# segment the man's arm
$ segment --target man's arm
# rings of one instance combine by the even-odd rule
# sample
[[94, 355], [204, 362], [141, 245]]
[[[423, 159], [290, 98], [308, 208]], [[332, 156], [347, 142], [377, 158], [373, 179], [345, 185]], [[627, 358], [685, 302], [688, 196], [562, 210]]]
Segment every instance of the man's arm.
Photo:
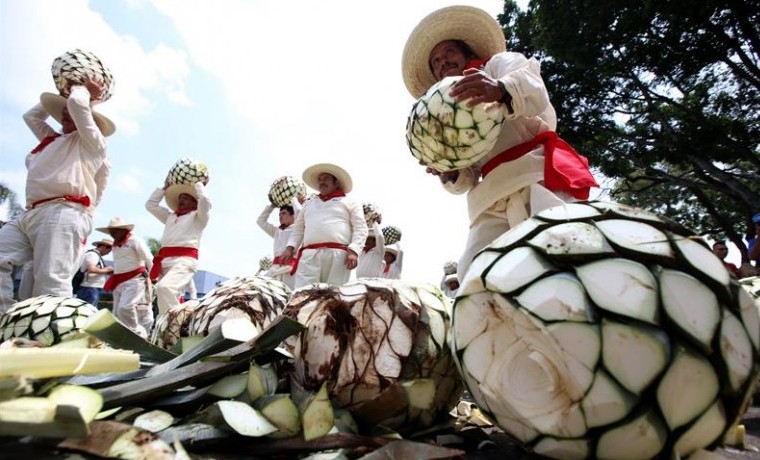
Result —
[[58, 134], [58, 132], [46, 122], [46, 121], [49, 116], [40, 103], [39, 103], [23, 114], [23, 119], [32, 132], [40, 141], [46, 137]]
[[77, 128], [78, 133], [87, 150], [101, 155], [105, 154], [107, 144], [105, 136], [103, 136], [93, 117], [90, 103], [91, 99], [98, 100], [100, 92], [91, 79], [86, 82], [87, 86], [79, 85], [72, 85], [71, 92], [67, 100], [67, 108], [72, 119]]
[[268, 222], [269, 217], [274, 210], [277, 209], [272, 203], [267, 204], [256, 220], [257, 225], [266, 233], [271, 237], [274, 237], [277, 228], [272, 224]]
[[159, 205], [165, 194], [166, 184], [165, 184], [164, 188], [159, 188], [155, 189], [146, 202], [145, 206], [148, 211], [157, 218], [160, 222], [165, 223], [168, 217], [172, 213], [169, 209]]
[[199, 220], [203, 228], [207, 225], [209, 220], [210, 214], [211, 204], [207, 194], [205, 184], [201, 182], [196, 182], [194, 186], [196, 191], [198, 204], [197, 205], [197, 211], [195, 218]]

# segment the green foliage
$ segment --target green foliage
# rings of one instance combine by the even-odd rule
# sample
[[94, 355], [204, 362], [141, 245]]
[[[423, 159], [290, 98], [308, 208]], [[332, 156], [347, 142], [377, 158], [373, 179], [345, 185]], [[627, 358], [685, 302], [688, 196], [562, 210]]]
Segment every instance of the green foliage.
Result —
[[750, 217], [760, 210], [760, 35], [760, 3], [722, 0], [611, 2], [604, 0], [532, 0], [524, 12], [508, 0], [499, 19], [507, 30], [508, 48], [540, 59], [544, 78], [558, 114], [558, 133], [588, 157], [594, 169], [615, 180], [610, 192], [613, 199], [667, 215], [705, 235], [722, 236], [744, 248], [743, 236], [751, 231]]
[[8, 207], [8, 214], [7, 218], [9, 220], [14, 218], [23, 212], [23, 207], [18, 203], [17, 196], [14, 192], [7, 187], [4, 183], [0, 182], [0, 205], [1, 205], [7, 202], [9, 206]]
[[159, 240], [151, 237], [147, 238], [146, 242], [153, 256], [156, 256], [158, 252], [161, 248], [161, 244]]

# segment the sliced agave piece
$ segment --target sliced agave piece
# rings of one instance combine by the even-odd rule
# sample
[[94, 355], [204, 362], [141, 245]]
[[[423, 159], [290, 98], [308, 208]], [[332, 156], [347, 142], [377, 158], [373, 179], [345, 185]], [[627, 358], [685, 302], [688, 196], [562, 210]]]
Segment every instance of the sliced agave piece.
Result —
[[512, 245], [519, 241], [521, 242], [539, 229], [546, 226], [546, 222], [536, 219], [531, 217], [516, 227], [504, 233], [493, 241], [488, 247], [500, 250], [506, 250], [510, 249]]
[[727, 310], [724, 310], [721, 326], [720, 345], [720, 350], [727, 369], [731, 389], [738, 392], [744, 385], [754, 369], [754, 363], [753, 346], [740, 320]]
[[695, 278], [683, 272], [667, 269], [662, 269], [659, 274], [659, 278], [662, 302], [665, 311], [670, 318], [705, 350], [709, 352], [712, 347], [711, 343], [715, 335], [719, 325], [721, 315], [718, 300], [714, 293], [704, 284]]
[[672, 429], [682, 426], [693, 420], [713, 403], [718, 394], [720, 387], [718, 377], [709, 361], [701, 354], [681, 346], [677, 346], [672, 361], [659, 383], [656, 394], [658, 403], [667, 424]]
[[667, 235], [658, 229], [646, 223], [619, 219], [608, 219], [595, 222], [596, 226], [612, 244], [620, 248], [624, 251], [628, 251], [644, 255], [673, 259], [675, 255]]
[[654, 458], [663, 450], [667, 437], [667, 430], [662, 420], [652, 410], [635, 417], [627, 422], [609, 430], [600, 436], [596, 449], [596, 456], [603, 459], [636, 460]]
[[588, 458], [591, 448], [591, 442], [587, 439], [561, 439], [550, 437], [544, 437], [534, 445], [533, 451], [540, 455], [553, 458], [560, 458], [570, 460], [580, 460]]
[[509, 293], [520, 289], [526, 285], [552, 270], [552, 265], [533, 249], [528, 247], [517, 248], [501, 256], [492, 266], [485, 275], [485, 288], [494, 292]]
[[545, 321], [566, 321], [591, 322], [593, 313], [591, 304], [579, 279], [571, 273], [562, 272], [539, 280], [527, 288], [519, 295], [515, 297], [521, 306]]
[[701, 240], [680, 237], [675, 239], [675, 244], [677, 248], [682, 254], [682, 259], [698, 272], [716, 282], [721, 286], [728, 286], [730, 279], [730, 275], [721, 261]]
[[630, 413], [637, 401], [634, 395], [627, 391], [614, 380], [602, 369], [597, 371], [593, 384], [582, 402], [581, 406], [586, 418], [586, 424], [591, 428], [610, 424], [622, 419]]
[[640, 324], [625, 324], [605, 319], [602, 323], [602, 356], [605, 367], [610, 373], [621, 385], [634, 394], [638, 395], [654, 381], [656, 377], [662, 373], [667, 366], [670, 359], [669, 353], [670, 341], [667, 335], [658, 329]]
[[608, 256], [616, 253], [599, 230], [591, 224], [582, 222], [570, 222], [556, 225], [542, 231], [528, 241], [529, 245], [548, 256]]
[[483, 251], [478, 253], [471, 264], [470, 268], [465, 275], [460, 284], [460, 288], [457, 294], [459, 296], [464, 296], [473, 293], [481, 292], [485, 290], [484, 279], [480, 276], [499, 259], [502, 254], [498, 252]]
[[619, 258], [614, 258], [593, 262], [577, 267], [576, 272], [593, 302], [599, 307], [609, 311], [653, 324], [659, 324], [658, 297], [657, 283], [653, 275], [644, 265], [631, 260]]
[[593, 207], [605, 215], [619, 216], [636, 220], [642, 220], [657, 223], [662, 223], [662, 218], [654, 213], [638, 208], [618, 203], [612, 202], [595, 201], [588, 204]]
[[566, 204], [552, 207], [535, 214], [536, 219], [552, 222], [560, 222], [583, 219], [587, 219], [600, 216], [600, 212], [587, 204], [579, 203], [568, 203]]
[[742, 322], [755, 348], [755, 350], [760, 351], [760, 303], [758, 303], [748, 294], [741, 288], [737, 293], [738, 300]]
[[724, 430], [726, 426], [726, 415], [720, 400], [716, 400], [714, 404], [697, 419], [684, 433], [679, 436], [674, 445], [673, 450], [680, 456], [685, 457], [697, 450], [710, 445], [717, 440]]

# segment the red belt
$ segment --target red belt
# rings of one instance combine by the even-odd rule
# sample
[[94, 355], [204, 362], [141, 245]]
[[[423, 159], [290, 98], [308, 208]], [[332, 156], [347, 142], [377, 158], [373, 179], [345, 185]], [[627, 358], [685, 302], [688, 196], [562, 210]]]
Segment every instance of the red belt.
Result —
[[154, 258], [153, 261], [153, 265], [150, 271], [150, 277], [151, 281], [156, 281], [161, 273], [161, 267], [163, 259], [169, 257], [190, 257], [198, 259], [198, 249], [190, 247], [162, 247]]
[[286, 264], [282, 263], [282, 261], [281, 257], [277, 256], [273, 258], [273, 265], [288, 265], [292, 267], [296, 267], [296, 259], [294, 258], [288, 263]]
[[481, 174], [483, 178], [499, 165], [516, 159], [533, 150], [540, 145], [544, 146], [545, 165], [544, 170], [544, 184], [547, 189], [554, 191], [564, 191], [581, 200], [586, 200], [589, 196], [590, 188], [599, 186], [588, 169], [588, 160], [577, 152], [553, 131], [547, 131], [537, 135], [531, 140], [525, 143], [517, 145], [500, 153], [484, 164], [481, 168]]
[[295, 274], [297, 267], [303, 251], [307, 249], [319, 249], [323, 248], [340, 249], [346, 251], [348, 250], [348, 246], [344, 244], [331, 242], [326, 243], [318, 243], [305, 246], [302, 246], [299, 250], [295, 259], [295, 261], [292, 265], [293, 269], [292, 267], [290, 274], [293, 275]]
[[104, 291], [112, 291], [120, 284], [142, 274], [145, 270], [145, 267], [140, 267], [136, 269], [128, 272], [113, 274], [108, 278], [103, 287]]
[[62, 195], [64, 196], [59, 196], [48, 198], [43, 199], [36, 201], [31, 204], [31, 209], [34, 209], [35, 207], [48, 202], [61, 199], [82, 204], [85, 207], [90, 207], [91, 201], [89, 197], [85, 195], [80, 196], [68, 195]]

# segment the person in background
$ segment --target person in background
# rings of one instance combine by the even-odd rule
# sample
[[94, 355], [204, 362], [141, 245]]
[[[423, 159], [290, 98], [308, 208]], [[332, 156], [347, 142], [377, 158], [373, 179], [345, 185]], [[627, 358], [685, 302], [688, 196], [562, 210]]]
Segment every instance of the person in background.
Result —
[[[211, 204], [206, 192], [208, 176], [202, 182], [198, 182], [191, 186], [186, 184], [171, 185], [167, 179], [162, 188], [158, 188], [151, 194], [146, 203], [146, 209], [164, 224], [164, 231], [160, 240], [161, 248], [153, 260], [153, 266], [150, 272], [150, 280], [154, 281], [159, 315], [163, 314], [173, 306], [179, 304], [179, 297], [185, 293], [185, 287], [197, 271], [198, 255], [202, 234], [209, 221]], [[164, 198], [168, 208], [159, 205]]]
[[402, 254], [397, 242], [391, 245], [386, 245], [384, 253], [384, 264], [381, 277], [388, 279], [400, 279], [401, 275], [401, 258]]
[[713, 253], [718, 257], [732, 276], [737, 277], [739, 276], [739, 268], [735, 264], [725, 261], [728, 254], [728, 249], [726, 244], [722, 241], [717, 241], [713, 244], [712, 249]]
[[383, 218], [379, 217], [372, 223], [372, 227], [368, 229], [368, 233], [363, 250], [359, 257], [358, 265], [356, 271], [356, 278], [376, 278], [381, 277], [385, 266], [384, 258], [385, 254], [385, 238], [379, 226]]
[[108, 275], [113, 272], [113, 267], [106, 265], [102, 258], [111, 252], [113, 244], [113, 240], [107, 238], [93, 242], [95, 248], [87, 251], [80, 269], [84, 274], [82, 281], [76, 293], [77, 298], [85, 301], [98, 308], [99, 299]]
[[442, 173], [428, 167], [427, 172], [438, 176], [445, 189], [454, 194], [467, 193], [470, 228], [467, 243], [458, 265], [458, 275], [462, 278], [476, 253], [506, 231], [543, 209], [579, 199], [588, 199], [590, 188], [598, 185], [588, 169], [588, 161], [556, 136], [556, 115], [540, 73], [539, 61], [515, 52], [507, 52], [502, 28], [496, 20], [483, 10], [469, 6], [450, 6], [435, 11], [424, 18], [410, 34], [402, 53], [402, 75], [406, 86], [413, 98], [419, 98], [436, 82], [451, 76], [464, 76], [452, 88], [449, 94], [457, 101], [473, 106], [482, 103], [498, 103], [503, 105], [506, 118], [493, 149], [475, 164], [459, 170]]
[[149, 247], [142, 238], [132, 233], [135, 225], [126, 223], [119, 217], [112, 218], [106, 227], [96, 228], [100, 232], [108, 234], [114, 239], [113, 250], [114, 267], [113, 272], [104, 285], [104, 291], [113, 292], [113, 313], [116, 318], [133, 331], [144, 338], [148, 338], [154, 322], [151, 285], [146, 274], [151, 269], [153, 257]]
[[295, 285], [295, 280], [291, 272], [293, 269], [293, 264], [282, 264], [281, 256], [287, 246], [288, 240], [292, 232], [292, 225], [301, 209], [303, 197], [298, 198], [294, 197], [291, 201], [291, 206], [281, 206], [278, 213], [279, 225], [276, 226], [268, 222], [268, 220], [273, 211], [278, 208], [270, 202], [261, 213], [257, 219], [257, 225], [266, 233], [273, 238], [273, 253], [272, 266], [264, 272], [265, 275], [280, 280], [293, 290]]
[[[361, 204], [347, 197], [352, 188], [351, 176], [342, 168], [333, 164], [323, 163], [311, 166], [304, 171], [303, 180], [309, 186], [319, 191], [319, 195], [306, 201], [293, 226], [293, 230], [281, 257], [283, 264], [288, 264], [296, 256], [295, 289], [314, 283], [328, 283], [334, 285], [342, 285], [349, 281], [352, 271], [357, 267], [359, 254], [365, 243], [368, 233], [367, 224]], [[300, 247], [297, 257], [294, 251]]]
[[[105, 85], [94, 77], [87, 77], [82, 81], [68, 81], [66, 96], [43, 92], [38, 104], [25, 113], [23, 119], [40, 142], [26, 157], [26, 211], [0, 228], [0, 314], [13, 304], [13, 286], [11, 274], [14, 267], [23, 266], [32, 260], [33, 296], [48, 294], [67, 297], [72, 296], [72, 279], [79, 266], [84, 250], [84, 242], [91, 231], [94, 212], [103, 195], [111, 168], [107, 153], [107, 137], [115, 132], [115, 126], [109, 119], [93, 110], [92, 105], [100, 101]], [[50, 116], [61, 124], [61, 132], [57, 131], [45, 121]]]
[[443, 282], [443, 288], [444, 294], [448, 297], [452, 299], [456, 297], [456, 293], [460, 286], [460, 284], [457, 276], [454, 272], [453, 274], [445, 275]]
[[748, 240], [748, 256], [751, 262], [754, 262], [756, 270], [760, 268], [760, 245], [756, 244], [756, 243], [760, 237], [760, 213], [756, 213], [752, 218], [752, 223], [754, 227], [755, 236]]

